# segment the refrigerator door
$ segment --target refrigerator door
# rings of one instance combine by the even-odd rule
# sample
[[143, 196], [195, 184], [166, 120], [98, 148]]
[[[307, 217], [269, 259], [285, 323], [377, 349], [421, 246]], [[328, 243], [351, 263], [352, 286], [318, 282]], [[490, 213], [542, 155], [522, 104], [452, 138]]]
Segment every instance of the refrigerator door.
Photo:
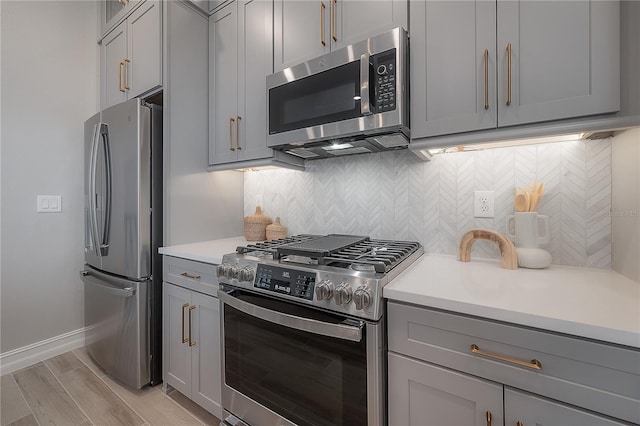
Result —
[[97, 185], [96, 198], [102, 202], [98, 204], [98, 210], [104, 206], [104, 214], [98, 218], [99, 253], [102, 261], [101, 271], [137, 280], [145, 279], [151, 275], [151, 164], [151, 119], [150, 108], [142, 106], [139, 99], [133, 99], [102, 111], [101, 123], [102, 132], [98, 145], [97, 153], [98, 175], [103, 174], [105, 185]]
[[102, 266], [102, 259], [98, 251], [97, 237], [97, 231], [99, 224], [103, 222], [102, 210], [98, 210], [99, 201], [96, 196], [96, 188], [104, 186], [103, 177], [104, 167], [98, 167], [97, 160], [97, 152], [101, 126], [100, 119], [100, 112], [86, 121], [84, 127], [84, 208], [85, 262], [94, 267], [100, 269]]
[[127, 385], [138, 389], [150, 382], [149, 361], [149, 339], [147, 315], [148, 311], [148, 281], [131, 281], [105, 274], [88, 267], [80, 273], [85, 286], [85, 325], [87, 329], [85, 336], [87, 349], [92, 358], [111, 375]]

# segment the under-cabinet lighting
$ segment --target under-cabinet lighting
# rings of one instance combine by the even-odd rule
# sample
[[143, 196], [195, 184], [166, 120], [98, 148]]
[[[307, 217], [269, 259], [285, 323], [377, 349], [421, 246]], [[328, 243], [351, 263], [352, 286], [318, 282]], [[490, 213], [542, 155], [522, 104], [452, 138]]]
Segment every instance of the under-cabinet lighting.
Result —
[[508, 147], [529, 145], [573, 141], [581, 140], [587, 134], [583, 133], [571, 134], [534, 138], [511, 140], [501, 141], [497, 142], [481, 143], [466, 145], [462, 145], [439, 148], [427, 149], [429, 156], [444, 153], [471, 151], [483, 150], [487, 149]]
[[353, 147], [353, 145], [349, 143], [341, 143], [343, 144], [338, 143], [334, 143], [334, 144], [327, 146], [321, 148], [327, 151], [335, 150], [339, 150]]

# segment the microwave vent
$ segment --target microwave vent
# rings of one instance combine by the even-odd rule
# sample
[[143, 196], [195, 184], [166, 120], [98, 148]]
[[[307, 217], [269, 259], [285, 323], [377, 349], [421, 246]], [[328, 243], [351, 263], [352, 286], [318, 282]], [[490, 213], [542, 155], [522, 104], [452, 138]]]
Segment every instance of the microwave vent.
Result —
[[404, 147], [408, 145], [409, 141], [405, 135], [401, 133], [397, 133], [395, 134], [391, 134], [368, 137], [367, 140], [380, 146], [387, 148]]
[[294, 148], [296, 149], [287, 150], [286, 152], [293, 155], [300, 157], [304, 159], [319, 157], [319, 155], [308, 149], [302, 148]]
[[365, 147], [352, 147], [354, 148], [350, 148], [335, 150], [330, 150], [326, 152], [330, 154], [336, 156], [346, 155], [357, 154], [369, 153], [373, 152], [369, 149]]

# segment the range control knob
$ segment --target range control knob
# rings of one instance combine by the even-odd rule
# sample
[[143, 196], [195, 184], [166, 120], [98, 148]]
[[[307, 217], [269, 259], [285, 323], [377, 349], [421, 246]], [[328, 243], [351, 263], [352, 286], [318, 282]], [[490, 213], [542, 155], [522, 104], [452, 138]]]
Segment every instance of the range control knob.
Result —
[[370, 292], [368, 288], [362, 286], [355, 290], [354, 297], [354, 301], [357, 310], [363, 310], [370, 306], [372, 301]]
[[333, 283], [329, 280], [321, 280], [316, 286], [316, 292], [317, 300], [329, 300], [333, 297], [334, 287]]
[[240, 270], [240, 265], [234, 264], [236, 265], [229, 265], [229, 268], [226, 276], [229, 278], [238, 278], [239, 268]]
[[245, 267], [240, 269], [238, 275], [240, 281], [245, 281], [249, 282], [253, 281], [253, 280], [255, 276], [255, 270], [251, 266], [247, 266]]
[[230, 278], [231, 276], [231, 264], [227, 263], [223, 263], [217, 267], [217, 273], [219, 277], [223, 277]]
[[217, 273], [218, 277], [222, 277], [225, 276], [225, 271], [226, 263], [225, 265], [224, 263], [217, 266]]
[[352, 290], [350, 286], [347, 282], [343, 282], [336, 287], [334, 299], [337, 305], [346, 305], [351, 302], [352, 298]]
[[387, 73], [387, 69], [386, 65], [382, 64], [378, 66], [377, 71], [378, 75], [383, 75]]

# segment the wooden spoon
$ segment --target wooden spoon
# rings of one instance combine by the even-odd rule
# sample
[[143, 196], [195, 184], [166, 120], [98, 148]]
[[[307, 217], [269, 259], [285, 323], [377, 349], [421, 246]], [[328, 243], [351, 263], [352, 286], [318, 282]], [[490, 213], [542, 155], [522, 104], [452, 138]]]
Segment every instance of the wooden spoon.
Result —
[[514, 201], [515, 209], [519, 212], [528, 211], [529, 207], [529, 193], [520, 189], [516, 189], [516, 195]]
[[538, 202], [538, 193], [534, 191], [532, 191], [528, 193], [530, 202], [529, 203], [529, 208], [527, 211], [531, 212], [535, 212], [537, 208]]
[[537, 211], [537, 209], [543, 195], [544, 189], [544, 183], [540, 183], [540, 184], [536, 190], [536, 201], [533, 212], [534, 211]]

